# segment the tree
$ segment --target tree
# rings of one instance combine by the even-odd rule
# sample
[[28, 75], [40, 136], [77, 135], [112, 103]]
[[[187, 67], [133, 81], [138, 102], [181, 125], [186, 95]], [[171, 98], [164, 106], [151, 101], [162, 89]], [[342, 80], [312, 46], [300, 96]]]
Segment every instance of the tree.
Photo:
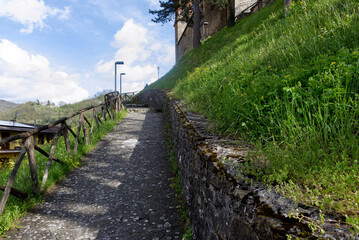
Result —
[[[200, 29], [201, 14], [200, 9], [200, 0], [168, 0], [165, 2], [163, 1], [159, 1], [160, 5], [160, 10], [149, 10], [149, 13], [155, 15], [155, 18], [152, 19], [153, 22], [160, 23], [164, 24], [173, 20], [176, 12], [180, 12], [181, 13], [175, 21], [184, 21], [188, 22], [192, 20], [194, 25], [193, 32], [193, 47], [196, 48], [200, 45], [200, 38], [201, 36]], [[207, 1], [221, 9], [229, 8], [229, 15], [227, 19], [227, 26], [232, 27], [235, 22], [235, 0], [201, 0], [203, 1]]]
[[229, 27], [231, 27], [235, 25], [235, 0], [228, 0], [229, 15], [227, 23], [228, 28]]
[[200, 8], [199, 3], [200, 5], [200, 0], [194, 0], [194, 4], [193, 8], [194, 12], [193, 16], [194, 15], [193, 19], [194, 23], [193, 34], [193, 47], [195, 48], [199, 47], [200, 43], [201, 34], [200, 31], [200, 21], [201, 17]]
[[161, 23], [163, 24], [172, 21], [176, 12], [180, 12], [176, 21], [187, 21], [185, 22], [193, 21], [194, 26], [193, 33], [193, 47], [196, 48], [200, 45], [200, 23], [201, 15], [199, 6], [200, 0], [168, 0], [165, 2], [159, 0], [161, 9], [159, 10], [149, 10], [149, 13], [156, 15], [152, 21], [157, 23]]
[[223, 10], [223, 9], [227, 9], [228, 14], [227, 21], [227, 26], [230, 27], [234, 26], [235, 22], [235, 0], [205, 0], [216, 6], [220, 9]]
[[182, 13], [180, 17], [182, 19], [175, 19], [178, 20], [183, 20], [188, 22], [190, 14], [191, 15], [192, 14], [191, 9], [191, 0], [167, 0], [166, 2], [160, 1], [159, 1], [161, 9], [159, 10], [149, 10], [149, 14], [157, 15], [151, 20], [156, 23], [160, 23], [165, 24], [163, 23], [171, 22], [174, 18], [176, 11], [181, 11], [181, 14]]

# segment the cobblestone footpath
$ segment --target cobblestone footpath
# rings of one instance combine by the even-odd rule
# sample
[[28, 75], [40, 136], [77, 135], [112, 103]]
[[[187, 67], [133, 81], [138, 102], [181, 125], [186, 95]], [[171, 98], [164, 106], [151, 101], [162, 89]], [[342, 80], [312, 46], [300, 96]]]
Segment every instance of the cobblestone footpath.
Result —
[[65, 180], [55, 186], [45, 197], [45, 201], [38, 205], [21, 220], [17, 228], [5, 233], [9, 239], [152, 239], [181, 239], [182, 233], [182, 226], [176, 207], [177, 203], [174, 196], [174, 191], [169, 186], [171, 177], [164, 117], [162, 113], [158, 113], [144, 108], [130, 111], [124, 119], [84, 158], [85, 165], [71, 172]]

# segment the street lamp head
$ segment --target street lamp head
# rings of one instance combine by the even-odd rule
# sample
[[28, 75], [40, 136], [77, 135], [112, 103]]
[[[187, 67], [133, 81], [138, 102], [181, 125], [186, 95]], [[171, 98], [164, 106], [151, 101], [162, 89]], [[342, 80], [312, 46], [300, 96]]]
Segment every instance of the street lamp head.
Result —
[[115, 65], [122, 64], [123, 66], [124, 62], [122, 61], [117, 61], [116, 60]]
[[126, 75], [126, 73], [120, 73], [121, 76]]

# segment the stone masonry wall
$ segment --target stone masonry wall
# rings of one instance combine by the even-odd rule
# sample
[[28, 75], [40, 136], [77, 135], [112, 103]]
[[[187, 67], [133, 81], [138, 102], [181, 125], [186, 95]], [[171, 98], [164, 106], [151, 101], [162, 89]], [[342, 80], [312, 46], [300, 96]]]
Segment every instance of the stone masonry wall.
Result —
[[191, 26], [187, 26], [185, 29], [185, 30], [181, 36], [180, 40], [176, 43], [176, 62], [179, 62], [182, 57], [188, 50], [192, 49], [193, 45], [193, 27]]
[[347, 226], [339, 225], [335, 220], [341, 216], [324, 216], [328, 222], [321, 226], [326, 232], [322, 236], [319, 231], [312, 232], [305, 220], [300, 221], [289, 217], [290, 213], [302, 213], [306, 218], [315, 220], [319, 218], [319, 209], [299, 206], [290, 200], [271, 190], [267, 187], [240, 174], [238, 167], [245, 159], [247, 152], [248, 146], [238, 146], [230, 140], [208, 133], [208, 124], [204, 116], [184, 111], [185, 107], [180, 101], [172, 99], [168, 96], [168, 92], [157, 90], [148, 90], [138, 96], [136, 101], [148, 104], [156, 108], [163, 108], [169, 121], [183, 188], [184, 201], [189, 214], [194, 239], [214, 240], [227, 239], [241, 239], [245, 240], [258, 239], [287, 239], [287, 235], [291, 235], [293, 239], [358, 239], [354, 236], [350, 236]]

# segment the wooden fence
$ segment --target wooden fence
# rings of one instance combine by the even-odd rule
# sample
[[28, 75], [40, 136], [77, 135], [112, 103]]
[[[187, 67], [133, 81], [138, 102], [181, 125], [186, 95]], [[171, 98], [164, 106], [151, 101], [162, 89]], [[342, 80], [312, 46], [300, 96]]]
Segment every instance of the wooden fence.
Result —
[[120, 97], [121, 101], [124, 102], [132, 102], [134, 97], [136, 96], [136, 94], [140, 93], [138, 92], [128, 92], [126, 93], [122, 93]]
[[[18, 158], [17, 159], [9, 176], [6, 186], [0, 186], [0, 190], [4, 192], [0, 204], [0, 217], [4, 209], [6, 203], [10, 194], [19, 198], [27, 199], [28, 194], [12, 187], [15, 177], [27, 152], [31, 178], [33, 185], [33, 193], [35, 194], [44, 191], [45, 186], [52, 163], [54, 161], [60, 164], [64, 164], [64, 162], [54, 157], [55, 150], [58, 140], [63, 136], [66, 150], [70, 154], [76, 154], [78, 148], [80, 132], [83, 131], [85, 143], [87, 145], [91, 142], [94, 128], [95, 121], [98, 128], [103, 127], [104, 122], [108, 119], [116, 119], [119, 112], [124, 108], [120, 99], [118, 92], [114, 92], [105, 95], [105, 103], [98, 105], [85, 108], [75, 113], [44, 126], [0, 140], [0, 146], [12, 141], [19, 139], [23, 139], [23, 147]], [[49, 154], [34, 143], [34, 135], [42, 131], [58, 125], [60, 125], [59, 129], [56, 134], [51, 144], [50, 150]], [[35, 150], [48, 158], [48, 160], [43, 177], [41, 187], [39, 186], [38, 175], [36, 165]], [[79, 115], [77, 132], [76, 133], [67, 125], [66, 121]], [[72, 151], [69, 136], [69, 132], [73, 135], [75, 139], [74, 145]], [[92, 122], [83, 113], [92, 110]]]

